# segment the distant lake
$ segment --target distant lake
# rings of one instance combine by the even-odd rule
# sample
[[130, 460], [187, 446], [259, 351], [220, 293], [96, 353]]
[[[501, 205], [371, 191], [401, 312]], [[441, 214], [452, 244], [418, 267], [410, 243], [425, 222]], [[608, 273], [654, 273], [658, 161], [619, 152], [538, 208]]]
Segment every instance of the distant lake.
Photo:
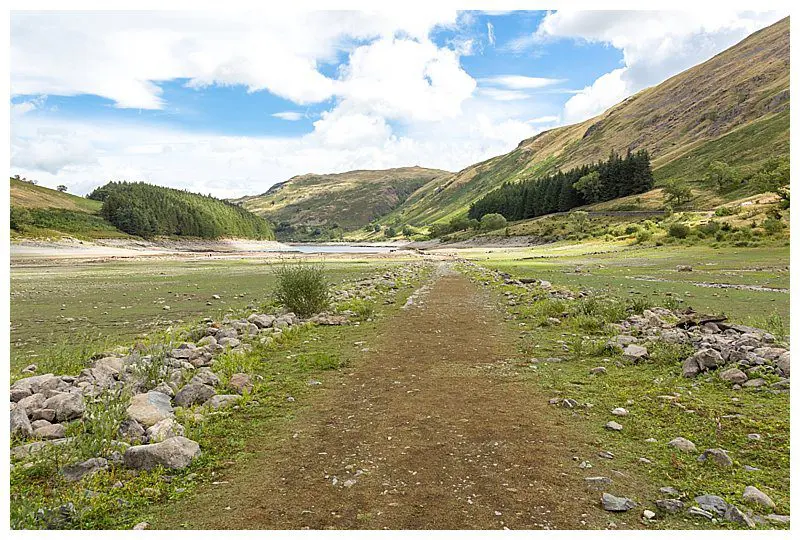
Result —
[[287, 244], [287, 249], [277, 249], [274, 251], [294, 251], [304, 253], [387, 253], [399, 249], [399, 246], [383, 246], [356, 244], [313, 244], [315, 243], [299, 244]]

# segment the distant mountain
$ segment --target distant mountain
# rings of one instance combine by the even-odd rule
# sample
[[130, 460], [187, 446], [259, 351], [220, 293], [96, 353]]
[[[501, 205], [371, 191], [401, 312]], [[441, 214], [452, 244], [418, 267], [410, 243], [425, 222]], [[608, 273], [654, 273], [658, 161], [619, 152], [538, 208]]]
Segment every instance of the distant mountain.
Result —
[[[685, 71], [652, 88], [645, 89], [596, 117], [581, 123], [550, 130], [523, 141], [511, 152], [471, 166], [455, 174], [441, 176], [423, 187], [382, 220], [389, 223], [429, 224], [465, 214], [470, 204], [505, 182], [532, 178], [607, 158], [612, 150], [623, 154], [629, 150], [647, 149], [650, 153], [657, 187], [668, 179], [684, 179], [699, 191], [709, 190], [702, 180], [708, 165], [716, 159], [741, 168], [755, 168], [771, 157], [789, 156], [789, 21], [788, 17], [752, 35], [706, 62]], [[723, 202], [708, 195], [701, 199], [710, 206]]]
[[282, 239], [299, 239], [329, 234], [337, 230], [353, 230], [364, 226], [390, 212], [404, 202], [411, 194], [432, 181], [453, 175], [447, 171], [417, 167], [405, 167], [385, 170], [359, 170], [335, 174], [307, 174], [298, 176], [274, 185], [266, 192], [260, 195], [240, 198], [234, 201], [249, 210], [268, 219], [275, 224], [278, 237]]

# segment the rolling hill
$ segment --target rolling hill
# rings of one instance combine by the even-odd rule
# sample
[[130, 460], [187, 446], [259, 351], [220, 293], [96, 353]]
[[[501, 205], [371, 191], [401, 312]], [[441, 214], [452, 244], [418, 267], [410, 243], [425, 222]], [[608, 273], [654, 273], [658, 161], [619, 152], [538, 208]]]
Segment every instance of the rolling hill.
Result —
[[238, 206], [215, 198], [142, 183], [112, 182], [96, 190], [87, 199], [40, 186], [27, 181], [10, 178], [11, 227], [12, 238], [56, 238], [70, 237], [89, 240], [114, 238], [166, 236], [215, 239], [225, 237], [273, 239], [274, 235], [268, 222]]
[[405, 167], [385, 170], [359, 170], [336, 174], [309, 174], [297, 176], [273, 186], [264, 194], [242, 198], [234, 201], [250, 211], [268, 219], [277, 225], [276, 231], [280, 239], [295, 239], [334, 234], [338, 231], [358, 229], [388, 213], [403, 203], [409, 196], [433, 181], [453, 174], [446, 171], [416, 167]]
[[[596, 117], [580, 123], [550, 130], [523, 141], [511, 152], [468, 167], [457, 173], [439, 177], [412, 194], [405, 203], [383, 218], [382, 222], [426, 225], [465, 214], [471, 203], [505, 182], [526, 179], [590, 163], [607, 157], [612, 150], [622, 153], [644, 149], [650, 153], [657, 186], [672, 178], [687, 180], [699, 191], [696, 203], [710, 208], [725, 201], [703, 186], [703, 175], [711, 161], [721, 160], [735, 167], [753, 169], [769, 158], [789, 155], [789, 22], [787, 18], [754, 34], [702, 64], [689, 69], [652, 88], [645, 89]], [[742, 196], [740, 191], [729, 196]]]

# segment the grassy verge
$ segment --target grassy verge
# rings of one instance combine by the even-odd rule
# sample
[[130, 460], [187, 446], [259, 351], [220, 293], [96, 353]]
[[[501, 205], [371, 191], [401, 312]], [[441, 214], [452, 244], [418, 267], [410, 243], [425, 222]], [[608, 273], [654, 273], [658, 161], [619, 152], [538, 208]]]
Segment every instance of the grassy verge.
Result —
[[[704, 494], [718, 495], [741, 508], [764, 514], [741, 499], [745, 486], [754, 485], [769, 495], [777, 505], [775, 513], [790, 514], [789, 394], [760, 390], [734, 390], [711, 372], [692, 380], [681, 377], [681, 362], [690, 351], [667, 344], [651, 347], [651, 358], [641, 365], [627, 365], [618, 354], [606, 349], [605, 344], [615, 332], [612, 324], [655, 303], [637, 296], [609, 294], [569, 300], [540, 297], [472, 270], [467, 271], [476, 279], [486, 282], [505, 297], [511, 321], [520, 330], [520, 372], [550, 397], [575, 399], [577, 407], [554, 410], [569, 419], [569, 429], [580, 429], [594, 438], [594, 448], [577, 457], [592, 465], [585, 476], [608, 476], [614, 484], [603, 489], [635, 499], [641, 506], [636, 511], [651, 509], [658, 514], [652, 528], [737, 528], [731, 522], [713, 522], [683, 513], [672, 515], [659, 511], [653, 501], [667, 496], [658, 492], [660, 487], [671, 486], [683, 494], [689, 507], [693, 497]], [[697, 461], [697, 454], [684, 454], [666, 446], [667, 441], [680, 436], [692, 440], [701, 452], [708, 448], [725, 448], [733, 458], [734, 466], [725, 469]], [[624, 425], [621, 432], [609, 431], [603, 426], [612, 419]], [[622, 418], [610, 414], [615, 407], [625, 407], [630, 413]], [[540, 359], [559, 357], [561, 362], [529, 363], [532, 357]], [[613, 452], [612, 460], [597, 457], [600, 451]], [[513, 273], [514, 268], [495, 264], [518, 277], [532, 273]], [[590, 369], [604, 366], [606, 373], [591, 375]], [[560, 324], [549, 324], [548, 317], [560, 316]], [[760, 434], [760, 440], [749, 439], [748, 434]]]

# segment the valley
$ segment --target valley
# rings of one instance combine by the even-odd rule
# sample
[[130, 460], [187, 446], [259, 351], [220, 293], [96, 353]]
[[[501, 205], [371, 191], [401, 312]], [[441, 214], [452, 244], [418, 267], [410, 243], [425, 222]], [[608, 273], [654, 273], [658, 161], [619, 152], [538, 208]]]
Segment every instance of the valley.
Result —
[[[10, 178], [10, 519], [12, 529], [272, 529], [788, 530], [790, 526], [790, 318], [789, 21], [787, 17], [694, 67], [638, 92], [591, 119], [539, 132], [510, 151], [456, 171], [414, 166], [299, 175], [272, 183], [247, 180], [254, 194], [226, 199], [142, 181], [109, 181], [82, 198], [18, 176]], [[286, 110], [271, 117], [300, 123], [304, 115]]]

